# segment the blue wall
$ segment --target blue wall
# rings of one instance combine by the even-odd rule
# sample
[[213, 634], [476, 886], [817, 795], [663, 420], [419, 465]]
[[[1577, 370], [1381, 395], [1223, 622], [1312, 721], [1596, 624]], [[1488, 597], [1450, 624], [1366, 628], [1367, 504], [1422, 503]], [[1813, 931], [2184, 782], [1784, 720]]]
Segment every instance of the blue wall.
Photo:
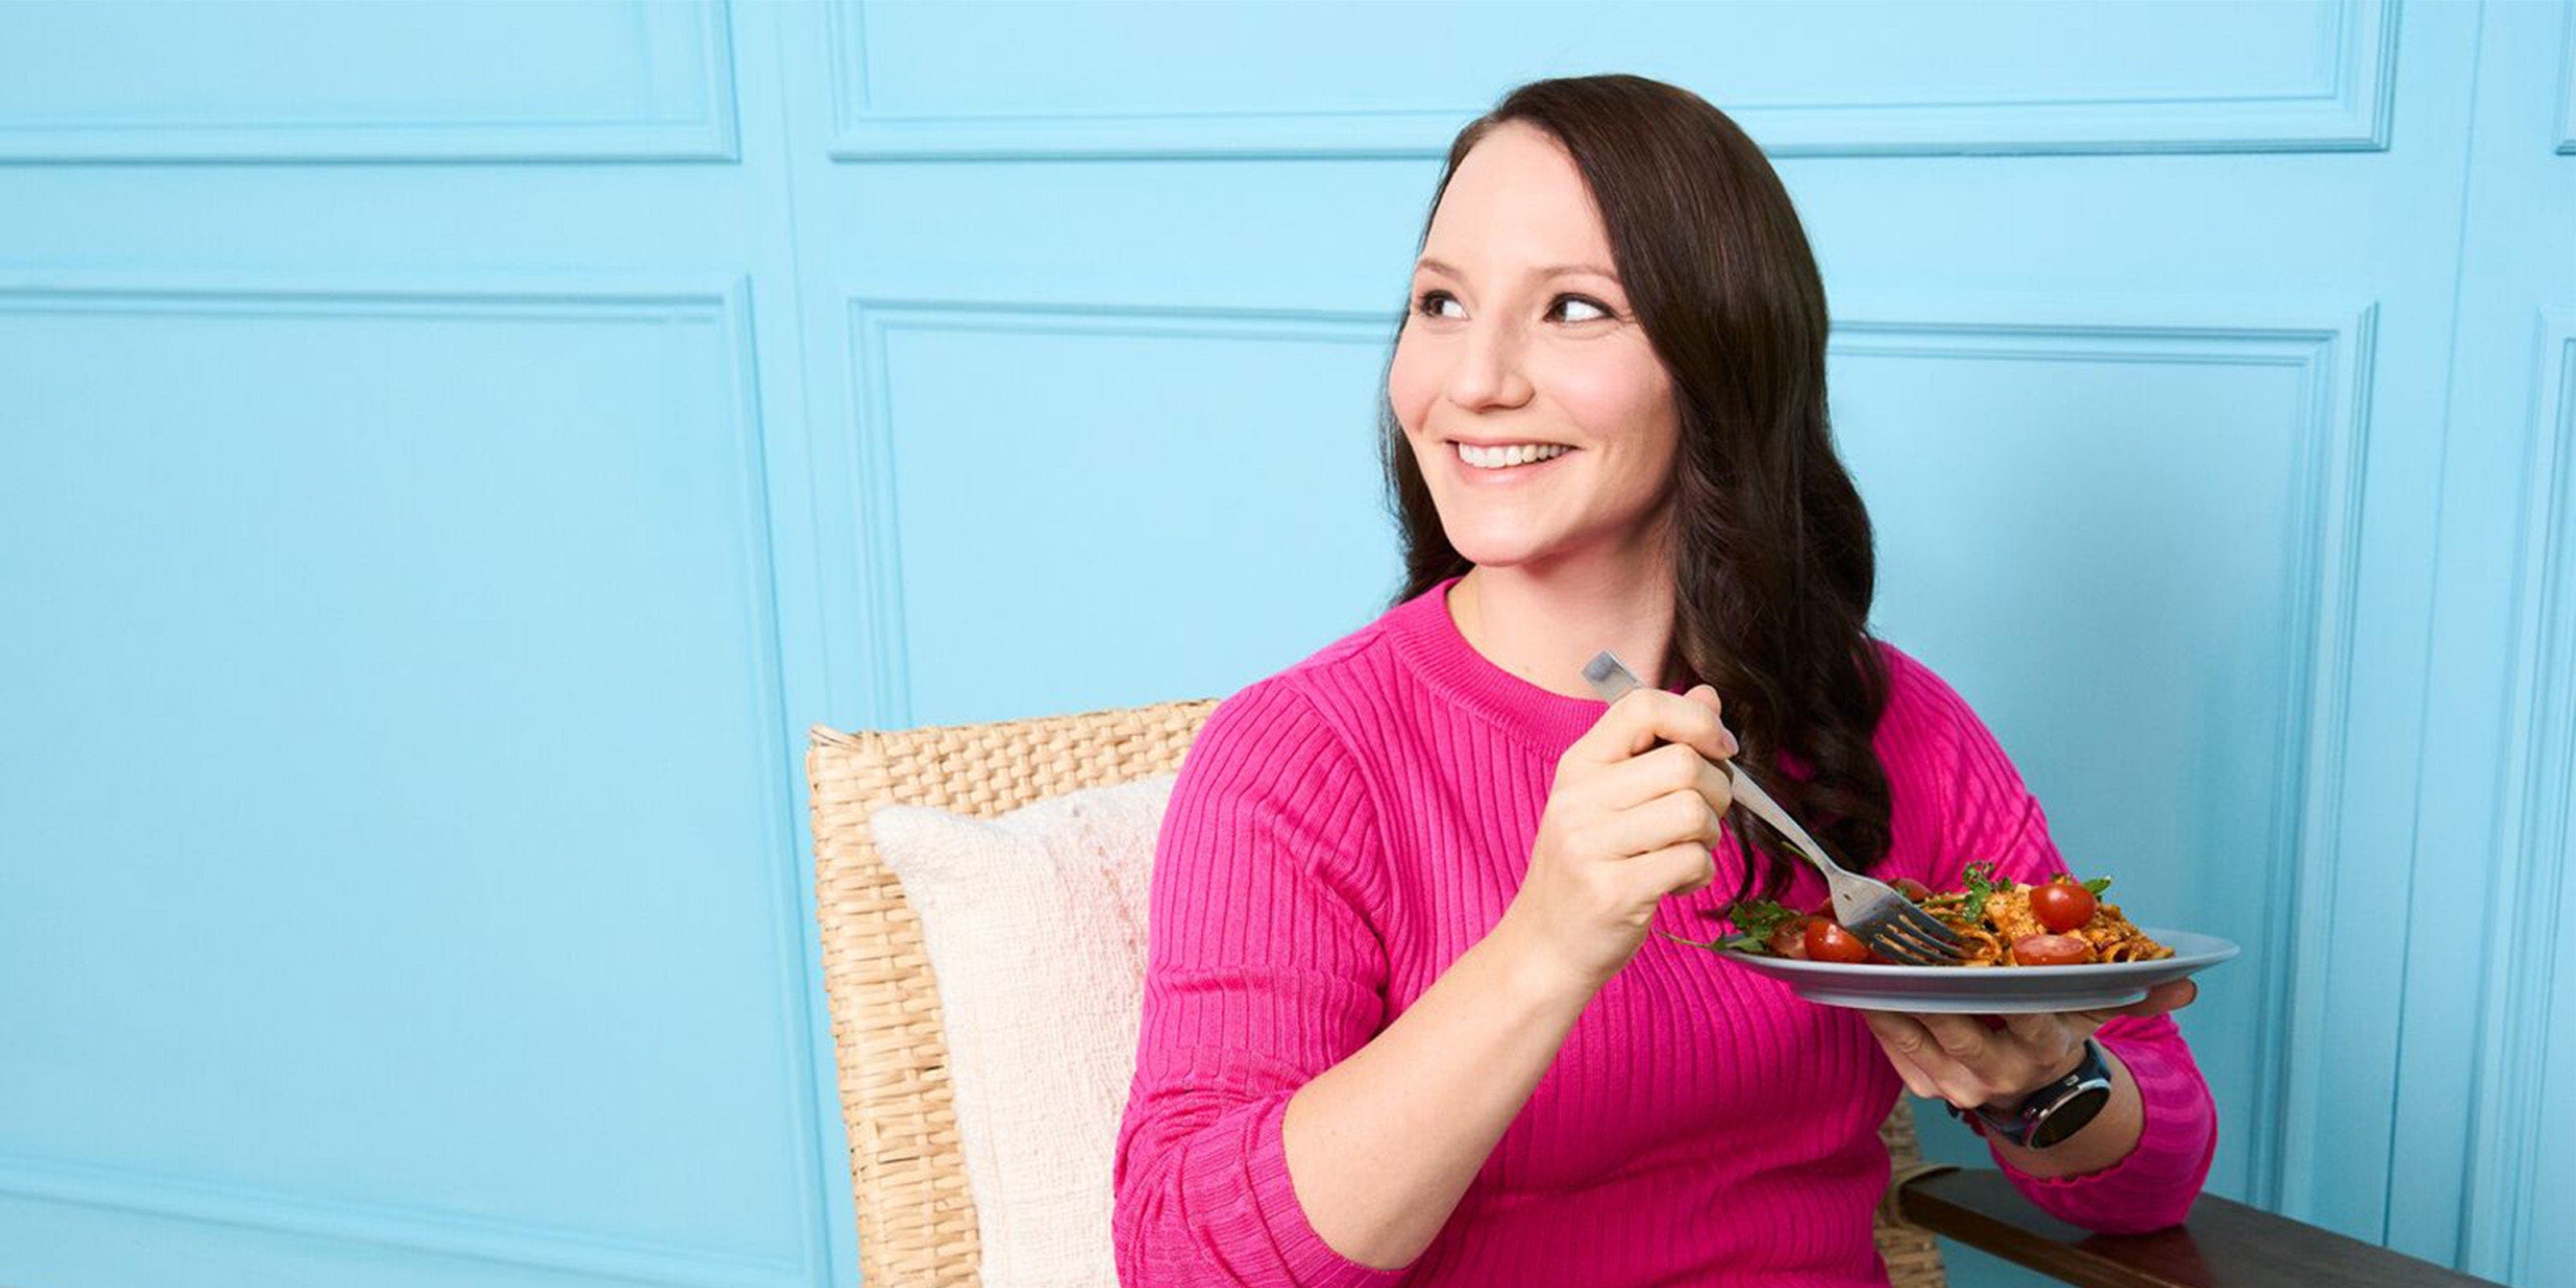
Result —
[[[1227, 693], [1376, 614], [1397, 571], [1370, 438], [1381, 368], [1439, 155], [1453, 129], [1523, 78], [1621, 69], [1686, 83], [1728, 109], [1778, 158], [1828, 276], [1835, 426], [1882, 528], [1880, 631], [1942, 669], [1989, 718], [2046, 802], [2070, 862], [2117, 876], [2133, 914], [2243, 942], [2182, 1020], [2223, 1106], [2214, 1191], [2522, 1286], [2576, 1286], [2576, 882], [2569, 881], [2576, 719], [2576, 4], [1410, 4], [0, 4], [0, 1052], [0, 1279], [16, 1284], [845, 1285], [856, 1279], [800, 813], [803, 728], [951, 723]], [[1935, 1155], [1973, 1162], [1981, 1147], [1929, 1113]], [[1955, 1250], [1961, 1285], [2028, 1281]]]

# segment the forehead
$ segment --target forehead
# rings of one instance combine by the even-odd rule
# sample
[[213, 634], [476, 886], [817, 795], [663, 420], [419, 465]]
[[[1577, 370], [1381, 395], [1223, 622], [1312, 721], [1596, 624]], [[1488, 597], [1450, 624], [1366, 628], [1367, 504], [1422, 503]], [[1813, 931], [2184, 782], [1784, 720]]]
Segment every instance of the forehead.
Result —
[[1589, 188], [1570, 155], [1552, 135], [1517, 120], [1490, 131], [1461, 160], [1434, 213], [1423, 253], [1475, 270], [1494, 271], [1515, 263], [1568, 262], [1587, 258], [1607, 262], [1608, 238]]

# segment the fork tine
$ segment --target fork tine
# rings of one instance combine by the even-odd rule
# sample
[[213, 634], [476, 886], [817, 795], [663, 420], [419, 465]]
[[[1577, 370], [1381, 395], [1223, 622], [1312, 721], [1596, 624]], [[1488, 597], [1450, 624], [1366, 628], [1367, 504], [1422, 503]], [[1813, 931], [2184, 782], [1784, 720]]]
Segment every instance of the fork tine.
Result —
[[[1918, 938], [1908, 938], [1906, 942], [1941, 964], [1951, 964], [1960, 961], [1963, 955], [1957, 948], [1934, 941], [1923, 940]], [[1910, 936], [1914, 933], [1908, 928], [1905, 933]]]
[[1957, 933], [1926, 910], [1908, 900], [1902, 900], [1900, 895], [1901, 906], [1896, 916], [1904, 925], [1947, 949], [1956, 950], [1962, 942]]
[[1956, 943], [1924, 934], [1917, 923], [1905, 914], [1910, 911], [1922, 917], [1921, 909], [1907, 905], [1901, 908], [1890, 908], [1869, 919], [1867, 928], [1854, 930], [1883, 955], [1916, 965], [1938, 965], [1954, 963], [1962, 958]]
[[1930, 966], [1943, 964], [1943, 959], [1905, 939], [1891, 922], [1875, 927], [1861, 936], [1868, 945], [1884, 956], [1906, 965]]
[[[1935, 948], [1918, 948], [1909, 945], [1907, 950], [1914, 955], [1906, 964], [1933, 966], [1954, 966], [1960, 964], [1961, 959], [1955, 954]], [[1882, 956], [1895, 956], [1886, 952], [1882, 949]]]

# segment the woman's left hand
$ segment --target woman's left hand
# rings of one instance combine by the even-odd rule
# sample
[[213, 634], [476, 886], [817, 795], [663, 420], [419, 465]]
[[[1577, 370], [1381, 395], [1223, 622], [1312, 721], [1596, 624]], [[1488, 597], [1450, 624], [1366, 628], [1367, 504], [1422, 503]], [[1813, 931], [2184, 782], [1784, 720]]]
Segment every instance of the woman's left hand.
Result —
[[1982, 1105], [2000, 1110], [2016, 1104], [2031, 1092], [2073, 1071], [2081, 1061], [2084, 1041], [2112, 1017], [2161, 1014], [2187, 1005], [2196, 998], [2197, 985], [2187, 979], [2156, 986], [2142, 1001], [2118, 1009], [2005, 1015], [2000, 1017], [1863, 1010], [1862, 1015], [1907, 1086], [1916, 1095], [1943, 1100], [1963, 1110]]

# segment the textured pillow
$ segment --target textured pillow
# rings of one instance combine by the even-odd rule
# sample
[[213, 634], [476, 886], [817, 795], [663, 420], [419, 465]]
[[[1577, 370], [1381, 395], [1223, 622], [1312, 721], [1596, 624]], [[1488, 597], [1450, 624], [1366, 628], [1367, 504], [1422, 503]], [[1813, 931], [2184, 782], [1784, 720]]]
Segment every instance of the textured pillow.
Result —
[[1159, 825], [1177, 774], [1169, 773], [1062, 794], [986, 820], [921, 806], [881, 806], [870, 818], [873, 843], [915, 910], [939, 994], [961, 1147], [976, 1214], [984, 1288], [1117, 1287], [1111, 1233], [1114, 1142], [1133, 1073], [1140, 1022], [1151, 868]]

